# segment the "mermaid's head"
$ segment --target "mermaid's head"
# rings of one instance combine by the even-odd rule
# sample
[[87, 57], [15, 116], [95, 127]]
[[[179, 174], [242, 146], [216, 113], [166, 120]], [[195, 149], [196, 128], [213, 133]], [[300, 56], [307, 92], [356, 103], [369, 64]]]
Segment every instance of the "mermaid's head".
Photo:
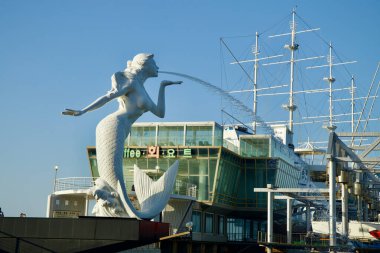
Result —
[[143, 70], [145, 71], [147, 75], [152, 76], [157, 76], [158, 74], [158, 68], [153, 58], [154, 56], [153, 54], [141, 53], [135, 56], [132, 61], [128, 61], [126, 71], [130, 72], [135, 73], [139, 72]]

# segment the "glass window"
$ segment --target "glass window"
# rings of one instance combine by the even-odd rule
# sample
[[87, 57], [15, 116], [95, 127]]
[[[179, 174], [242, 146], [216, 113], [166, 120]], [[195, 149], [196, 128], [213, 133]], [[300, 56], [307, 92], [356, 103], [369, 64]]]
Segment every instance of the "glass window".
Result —
[[214, 138], [214, 146], [222, 146], [223, 144], [223, 128], [217, 125], [215, 125]]
[[209, 162], [209, 182], [210, 180], [209, 185], [210, 189], [208, 190], [212, 191], [214, 186], [215, 171], [216, 171], [217, 160], [215, 159], [210, 159]]
[[57, 199], [56, 198], [55, 203], [58, 207], [60, 205], [60, 201], [61, 200]]
[[257, 221], [253, 221], [253, 239], [256, 240], [257, 240], [258, 228], [258, 222]]
[[183, 145], [184, 133], [184, 126], [159, 126], [158, 133], [158, 145], [161, 146], [176, 146]]
[[218, 219], [218, 233], [220, 234], [224, 234], [224, 226], [225, 218], [224, 216], [220, 216], [219, 214]]
[[92, 176], [95, 177], [99, 177], [98, 166], [97, 167], [97, 162], [96, 158], [90, 158], [89, 161], [90, 159], [90, 164]]
[[212, 157], [218, 157], [219, 153], [219, 149], [217, 148], [210, 148], [209, 151], [209, 156]]
[[245, 220], [245, 239], [250, 239], [252, 238], [252, 234], [251, 230], [252, 231], [251, 227], [252, 225], [252, 221], [250, 220]]
[[68, 206], [69, 204], [69, 200], [65, 200], [65, 206]]
[[130, 134], [129, 146], [153, 146], [155, 145], [156, 127], [154, 126], [141, 126], [137, 127], [132, 127]]
[[269, 155], [269, 139], [265, 138], [266, 139], [259, 138], [261, 139], [255, 138], [241, 138], [240, 143], [240, 153], [242, 156], [253, 157], [268, 157]]
[[208, 157], [208, 149], [206, 148], [199, 148], [198, 151], [198, 156], [204, 157]]
[[212, 135], [213, 137], [212, 130], [212, 126], [187, 126], [186, 129], [186, 146], [211, 146], [212, 144]]
[[201, 212], [197, 211], [193, 211], [192, 214], [192, 218], [193, 226], [192, 231], [195, 232], [201, 232]]
[[244, 221], [243, 219], [235, 218], [228, 218], [227, 221], [227, 232], [228, 240], [233, 241], [242, 241], [243, 239], [243, 233]]
[[187, 177], [189, 176], [189, 163], [190, 159], [188, 160], [178, 160], [180, 161], [179, 164], [178, 172], [177, 174], [178, 176]]
[[210, 213], [206, 213], [205, 216], [205, 231], [203, 232], [208, 233], [213, 233], [213, 219], [214, 215]]

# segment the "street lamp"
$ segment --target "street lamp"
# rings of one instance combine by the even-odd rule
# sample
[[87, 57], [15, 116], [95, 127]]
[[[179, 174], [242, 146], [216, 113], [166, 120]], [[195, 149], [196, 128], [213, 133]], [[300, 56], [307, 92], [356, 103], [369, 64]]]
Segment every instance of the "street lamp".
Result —
[[54, 187], [53, 192], [57, 191], [56, 190], [57, 174], [59, 166], [58, 168], [57, 164], [55, 167], [54, 165], [55, 172]]

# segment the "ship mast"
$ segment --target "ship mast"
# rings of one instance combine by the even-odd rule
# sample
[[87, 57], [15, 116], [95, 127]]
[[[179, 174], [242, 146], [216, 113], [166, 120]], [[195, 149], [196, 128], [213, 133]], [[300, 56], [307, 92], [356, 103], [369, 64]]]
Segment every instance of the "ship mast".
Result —
[[295, 15], [296, 13], [294, 8], [292, 12], [291, 31], [291, 45], [288, 46], [288, 48], [291, 52], [290, 59], [290, 83], [289, 102], [289, 106], [288, 104], [286, 108], [289, 110], [289, 129], [293, 134], [293, 113], [296, 109], [297, 107], [294, 103], [293, 93], [294, 77], [294, 66], [295, 62], [294, 57], [294, 53], [298, 48], [299, 45], [295, 43], [296, 31]]
[[[269, 64], [263, 64], [263, 66], [285, 63], [290, 63], [290, 78], [289, 87], [290, 89], [288, 95], [289, 93], [289, 103], [282, 106], [285, 109], [289, 111], [289, 124], [288, 126], [291, 133], [293, 134], [294, 128], [293, 130], [294, 122], [294, 112], [297, 108], [294, 102], [294, 75], [295, 63], [299, 61], [311, 60], [313, 59], [324, 58], [324, 56], [311, 57], [300, 59], [296, 59], [295, 55], [295, 51], [298, 50], [299, 46], [296, 42], [296, 34], [301, 33], [309, 32], [319, 30], [319, 28], [309, 29], [308, 30], [296, 31], [296, 23], [295, 19], [296, 13], [295, 7], [292, 11], [292, 19], [290, 22], [290, 28], [291, 32], [282, 34], [268, 36], [271, 38], [290, 35], [291, 37], [291, 45], [285, 45], [285, 48], [290, 50], [290, 60], [286, 61], [267, 63]], [[282, 93], [272, 94], [277, 96]]]
[[[355, 80], [354, 82], [354, 77], [352, 74], [351, 83], [351, 131], [353, 134], [355, 129], [354, 114], [354, 104], [355, 106], [354, 97], [354, 92], [355, 94], [354, 88]], [[351, 144], [352, 147], [354, 144], [354, 137], [352, 137]]]
[[253, 134], [256, 134], [256, 125], [257, 125], [256, 121], [257, 111], [257, 79], [258, 61], [258, 56], [259, 52], [258, 41], [259, 35], [257, 31], [256, 33], [256, 37], [254, 53], [255, 58], [254, 59], [254, 71], [253, 90], [253, 112], [255, 119], [254, 117], [253, 128]]
[[323, 79], [327, 81], [328, 81], [329, 85], [329, 126], [327, 126], [327, 128], [328, 130], [333, 132], [337, 128], [334, 124], [333, 126], [333, 110], [332, 91], [332, 85], [335, 81], [335, 79], [332, 75], [333, 60], [332, 53], [332, 44], [330, 41], [329, 48], [329, 59], [328, 57], [329, 65], [329, 77]]
[[[263, 60], [266, 60], [274, 58], [282, 57], [283, 55], [282, 54], [264, 57], [258, 58], [259, 54], [260, 54], [259, 45], [259, 34], [257, 31], [255, 37], [256, 37], [255, 44], [253, 47], [252, 52], [254, 55], [254, 59], [248, 60], [237, 60], [237, 58], [233, 55], [231, 51], [224, 42], [225, 41], [221, 40], [236, 61], [229, 63], [232, 64], [238, 64], [242, 69], [249, 79], [253, 84], [253, 89], [247, 90], [230, 91], [227, 93], [253, 92], [253, 112], [254, 118], [252, 124], [253, 135], [254, 134], [256, 134], [257, 130], [257, 103], [258, 91], [263, 90], [273, 89], [280, 88], [285, 86], [287, 85], [282, 85], [269, 87], [259, 88], [257, 83], [258, 75], [259, 62]], [[253, 69], [253, 80], [241, 65], [242, 64], [247, 63], [249, 62], [254, 62]]]

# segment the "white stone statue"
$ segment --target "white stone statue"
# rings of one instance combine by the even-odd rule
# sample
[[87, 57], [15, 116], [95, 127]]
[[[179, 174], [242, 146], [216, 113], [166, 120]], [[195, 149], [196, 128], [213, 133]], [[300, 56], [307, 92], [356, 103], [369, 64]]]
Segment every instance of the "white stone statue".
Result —
[[119, 106], [118, 110], [101, 120], [96, 129], [96, 143], [97, 161], [100, 178], [96, 180], [96, 185], [91, 191], [97, 201], [93, 213], [98, 216], [109, 216], [120, 217], [124, 216], [137, 217], [143, 219], [150, 219], [158, 215], [166, 205], [173, 187], [178, 168], [178, 161], [176, 161], [158, 181], [154, 182], [142, 171], [135, 165], [134, 172], [134, 183], [137, 197], [140, 203], [140, 210], [135, 209], [128, 197], [123, 176], [123, 157], [124, 143], [126, 138], [130, 132], [131, 126], [143, 113], [150, 111], [159, 117], [163, 118], [165, 113], [165, 87], [174, 84], [181, 84], [183, 81], [162, 81], [160, 86], [157, 105], [152, 101], [144, 87], [144, 82], [149, 78], [158, 76], [158, 68], [153, 58], [153, 54], [139, 54], [134, 57], [132, 61], [128, 61], [127, 68], [123, 71], [115, 73], [112, 77], [112, 86], [111, 90], [86, 107], [81, 110], [64, 109], [63, 115], [79, 116], [85, 113], [97, 109], [115, 98], [119, 101]]

